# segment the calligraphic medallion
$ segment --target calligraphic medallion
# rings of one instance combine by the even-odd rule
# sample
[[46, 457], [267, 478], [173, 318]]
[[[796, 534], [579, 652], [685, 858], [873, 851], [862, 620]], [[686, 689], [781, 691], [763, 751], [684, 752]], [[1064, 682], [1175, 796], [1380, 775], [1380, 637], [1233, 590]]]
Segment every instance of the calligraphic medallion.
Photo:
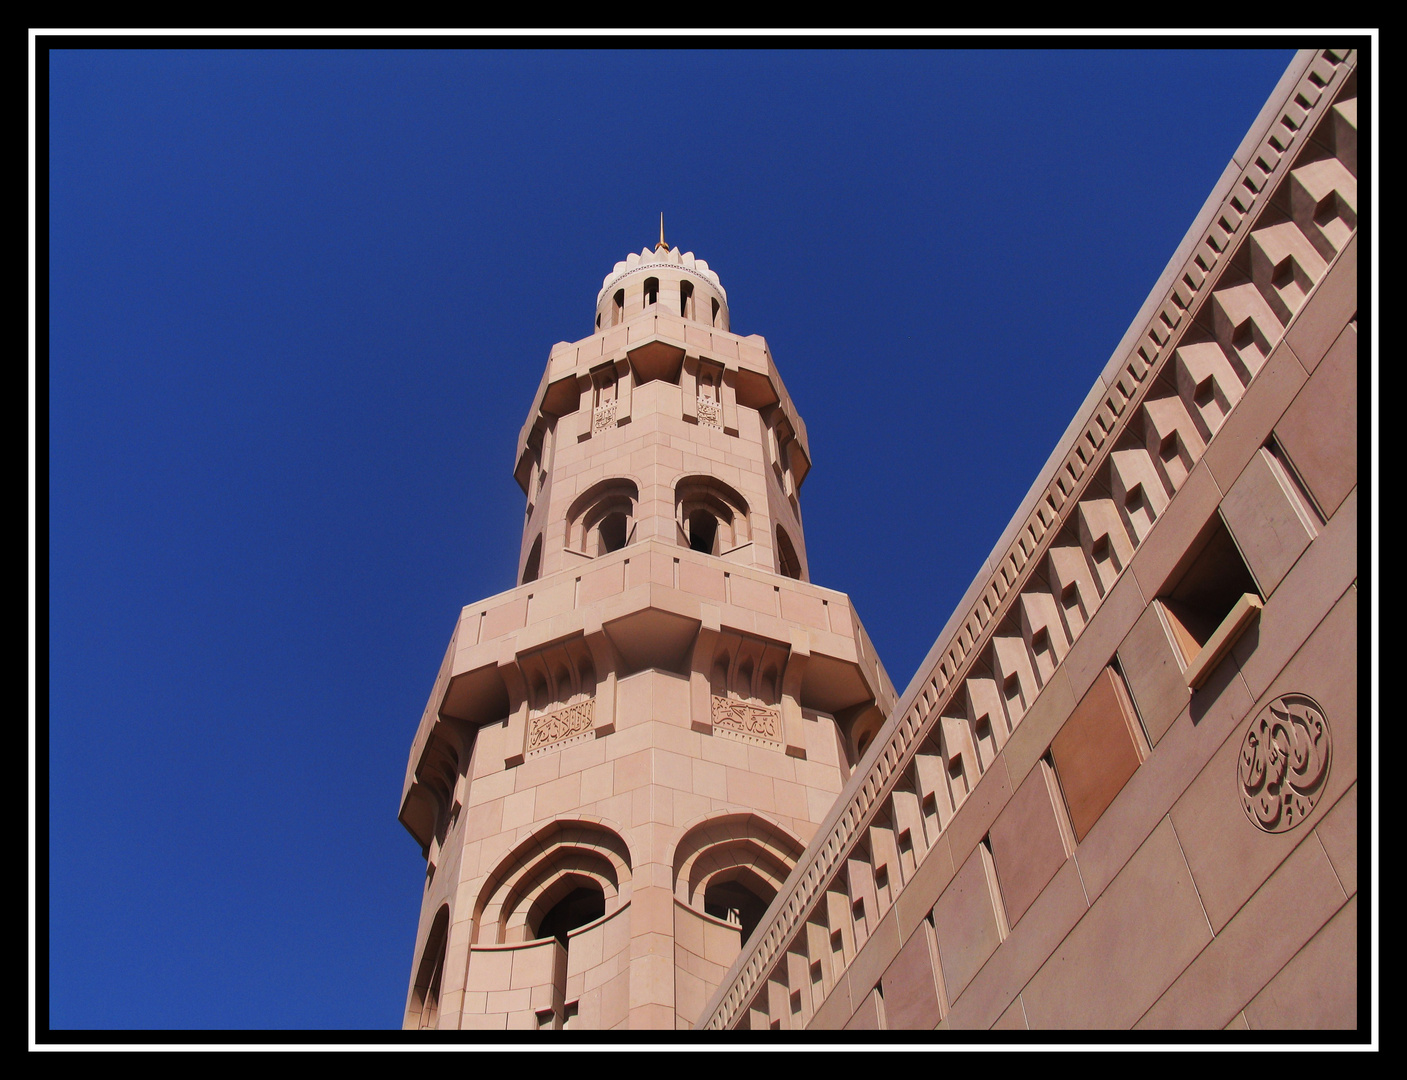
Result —
[[1279, 696], [1262, 709], [1247, 730], [1238, 760], [1237, 777], [1243, 807], [1252, 824], [1269, 833], [1285, 832], [1297, 826], [1312, 812], [1326, 786], [1331, 760], [1331, 736], [1326, 717], [1320, 705], [1305, 694], [1292, 693]]

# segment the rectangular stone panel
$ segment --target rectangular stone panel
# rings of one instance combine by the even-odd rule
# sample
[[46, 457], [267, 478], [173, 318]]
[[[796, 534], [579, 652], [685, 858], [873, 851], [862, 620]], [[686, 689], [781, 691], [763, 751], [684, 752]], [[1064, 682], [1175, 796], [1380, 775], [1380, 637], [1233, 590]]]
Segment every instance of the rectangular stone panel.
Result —
[[1200, 1029], [1225, 1027], [1245, 1005], [1347, 900], [1323, 851], [1312, 833], [1306, 838], [1148, 1012], [1136, 1026], [1154, 1029]]
[[1187, 706], [1191, 694], [1185, 682], [1182, 668], [1156, 602], [1147, 608], [1118, 648], [1120, 666], [1127, 676], [1130, 690], [1150, 741], [1155, 746], [1181, 711]]
[[1303, 1030], [1351, 1030], [1358, 1027], [1358, 940], [1357, 899], [1355, 895], [1246, 1007], [1244, 1015], [1251, 1030], [1276, 1029]]
[[1000, 906], [999, 886], [985, 845], [978, 843], [935, 905], [933, 914], [944, 983], [950, 998], [955, 1000], [1006, 936], [1005, 918]]
[[1358, 404], [1357, 381], [1357, 331], [1351, 326], [1344, 330], [1275, 427], [1276, 437], [1326, 517], [1331, 517], [1357, 481], [1357, 426]]
[[1021, 993], [1030, 1028], [1130, 1028], [1210, 940], [1211, 934], [1170, 821], [1163, 821]]
[[1064, 808], [1053, 774], [1043, 760], [1038, 763], [1013, 795], [991, 828], [990, 839], [992, 855], [1008, 922], [1014, 929], [1032, 903], [1065, 861], [1072, 850]]
[[936, 973], [936, 950], [931, 938], [931, 929], [925, 921], [910, 937], [886, 970], [881, 981], [886, 1013], [886, 1026], [890, 1029], [909, 1030], [930, 1030], [943, 1018]]
[[868, 994], [849, 1020], [844, 1026], [846, 1030], [880, 1030], [884, 1029], [883, 1014], [883, 1004], [878, 990], [874, 989]]
[[735, 574], [731, 576], [730, 589], [730, 599], [733, 604], [769, 615], [775, 615], [777, 611], [777, 599], [772, 585]]
[[1114, 669], [1107, 667], [1096, 680], [1054, 739], [1051, 745], [1051, 754], [1069, 812], [1076, 839], [1082, 841], [1140, 764], [1144, 756], [1139, 726], [1122, 679]]
[[1250, 461], [1221, 504], [1222, 516], [1235, 539], [1238, 548], [1260, 587], [1262, 596], [1268, 598], [1317, 533], [1315, 526], [1284, 468], [1267, 449], [1263, 448]]
[[1067, 860], [1034, 902], [1000, 947], [972, 980], [961, 996], [951, 1003], [946, 1020], [952, 1029], [983, 1029], [990, 1026], [1041, 966], [1088, 909], [1079, 871], [1073, 860]]
[[1358, 573], [1358, 497], [1355, 489], [1286, 576], [1260, 614], [1239, 638], [1231, 652], [1253, 697], [1259, 697], [1332, 608], [1356, 580]]
[[695, 562], [681, 559], [679, 565], [679, 587], [682, 591], [721, 602], [725, 601], [723, 570], [719, 567], [701, 565]]
[[1324, 279], [1320, 281], [1287, 335], [1286, 340], [1306, 369], [1312, 372], [1357, 310], [1357, 238], [1356, 234]]

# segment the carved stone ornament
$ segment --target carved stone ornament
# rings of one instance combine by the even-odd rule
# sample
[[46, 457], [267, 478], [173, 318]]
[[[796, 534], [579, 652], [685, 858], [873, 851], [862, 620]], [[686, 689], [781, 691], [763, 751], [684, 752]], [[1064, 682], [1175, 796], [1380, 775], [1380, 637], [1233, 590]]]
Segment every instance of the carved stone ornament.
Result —
[[530, 719], [526, 750], [530, 752], [575, 737], [591, 730], [593, 721], [594, 697]]
[[614, 399], [596, 406], [593, 419], [593, 434], [616, 428], [616, 418], [617, 404]]
[[1322, 708], [1309, 696], [1294, 693], [1283, 695], [1270, 702], [1253, 720], [1243, 741], [1236, 771], [1244, 810], [1253, 824], [1266, 832], [1277, 833], [1292, 829], [1308, 817], [1322, 794], [1329, 771], [1331, 755], [1330, 731]]
[[718, 429], [722, 429], [721, 410], [719, 405], [713, 398], [700, 395], [697, 400], [697, 419], [699, 425]]
[[780, 723], [778, 710], [771, 707], [712, 694], [712, 723], [715, 728], [736, 732], [743, 735], [774, 742], [780, 742]]

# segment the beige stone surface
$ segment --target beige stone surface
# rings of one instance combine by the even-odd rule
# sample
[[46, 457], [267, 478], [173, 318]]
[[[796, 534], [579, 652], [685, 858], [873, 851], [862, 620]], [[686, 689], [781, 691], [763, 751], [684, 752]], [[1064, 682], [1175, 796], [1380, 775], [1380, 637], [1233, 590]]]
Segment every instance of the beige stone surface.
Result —
[[1342, 908], [1244, 1009], [1245, 1019], [1250, 1029], [1319, 1030], [1332, 1029], [1351, 1030], [1359, 1027], [1358, 1006], [1358, 906], [1356, 895]]
[[1029, 908], [1019, 924], [1013, 927], [1009, 936], [952, 1004], [948, 1014], [951, 1029], [981, 1029], [997, 1025], [1002, 1012], [1088, 910], [1078, 868], [1073, 860], [1067, 860]]
[[1134, 1024], [1202, 949], [1212, 936], [1171, 822], [1165, 818], [1021, 993], [1030, 1028], [1126, 1028]]
[[950, 999], [957, 1000], [972, 979], [1006, 936], [1005, 918], [1000, 906], [999, 886], [992, 868], [990, 854], [980, 844], [967, 858], [933, 908], [933, 918], [942, 968], [943, 981]]
[[1142, 1028], [1223, 1028], [1347, 900], [1315, 835], [1309, 834], [1135, 1026]]
[[1343, 331], [1275, 426], [1275, 435], [1325, 516], [1332, 517], [1357, 481], [1358, 415], [1358, 332], [1352, 324]]
[[1019, 996], [995, 1023], [991, 1024], [991, 1030], [1004, 1030], [1023, 1031], [1028, 1030], [1023, 1006]]
[[1318, 532], [1311, 510], [1302, 504], [1292, 482], [1274, 457], [1263, 448], [1250, 462], [1227, 494], [1221, 506], [1222, 516], [1233, 536], [1240, 552], [1265, 597], [1269, 597]]
[[936, 948], [930, 928], [925, 927], [913, 935], [894, 958], [881, 979], [887, 1028], [898, 1030], [926, 1030], [934, 1028], [943, 1017], [936, 965]]
[[1324, 848], [1345, 893], [1352, 897], [1358, 890], [1358, 786], [1356, 781], [1324, 816], [1315, 832]]
[[1015, 928], [1032, 903], [1072, 852], [1073, 846], [1057, 781], [1048, 766], [1041, 762], [1026, 778], [993, 824], [990, 833], [991, 851], [1008, 923]]
[[1184, 678], [1182, 665], [1157, 603], [1152, 603], [1145, 611], [1119, 647], [1118, 658], [1150, 743], [1155, 747], [1180, 713], [1187, 707], [1191, 694]]

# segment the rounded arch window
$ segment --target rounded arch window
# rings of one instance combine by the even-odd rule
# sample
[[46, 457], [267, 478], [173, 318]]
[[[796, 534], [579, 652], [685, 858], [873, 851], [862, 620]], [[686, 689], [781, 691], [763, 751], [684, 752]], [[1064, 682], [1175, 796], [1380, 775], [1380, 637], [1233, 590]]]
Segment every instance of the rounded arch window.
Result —
[[695, 476], [681, 479], [676, 486], [676, 520], [680, 545], [708, 554], [724, 554], [751, 541], [747, 501], [734, 489], [713, 477]]
[[605, 895], [600, 885], [592, 880], [584, 884], [578, 884], [552, 906], [543, 916], [530, 936], [534, 939], [553, 937], [566, 947], [569, 933], [605, 915]]
[[776, 530], [777, 536], [777, 551], [779, 571], [782, 575], [798, 580], [802, 580], [802, 570], [800, 561], [795, 547], [786, 531], [779, 525]]
[[742, 943], [747, 941], [802, 854], [803, 844], [783, 829], [755, 813], [732, 813], [703, 819], [688, 829], [677, 845], [673, 858], [675, 899], [705, 913], [739, 928]]
[[739, 927], [742, 941], [746, 942], [756, 928], [776, 892], [755, 876], [739, 871], [739, 877], [728, 880], [713, 879], [705, 890], [704, 901], [705, 913]]
[[629, 524], [629, 515], [621, 510], [613, 510], [600, 519], [598, 530], [598, 554], [604, 554], [623, 548], [627, 541], [627, 532]]
[[692, 550], [710, 554], [718, 554], [717, 544], [719, 521], [718, 517], [708, 509], [699, 508], [692, 511], [689, 516], [686, 529], [689, 539], [689, 545]]
[[622, 478], [612, 478], [592, 486], [572, 503], [567, 513], [567, 545], [571, 550], [594, 557], [618, 550], [632, 541], [638, 502], [638, 487], [633, 481]]
[[540, 533], [535, 539], [525, 562], [521, 580], [522, 585], [536, 580], [539, 575], [542, 543], [542, 538]]

